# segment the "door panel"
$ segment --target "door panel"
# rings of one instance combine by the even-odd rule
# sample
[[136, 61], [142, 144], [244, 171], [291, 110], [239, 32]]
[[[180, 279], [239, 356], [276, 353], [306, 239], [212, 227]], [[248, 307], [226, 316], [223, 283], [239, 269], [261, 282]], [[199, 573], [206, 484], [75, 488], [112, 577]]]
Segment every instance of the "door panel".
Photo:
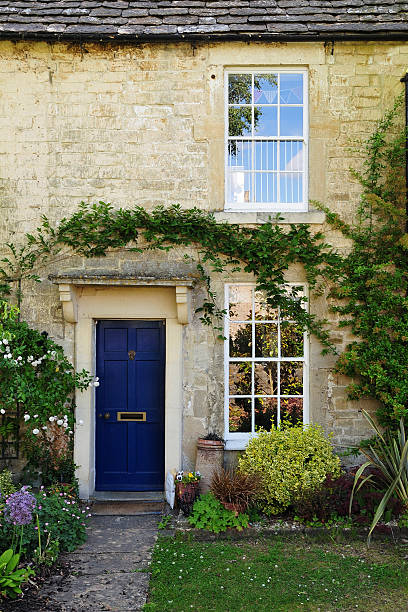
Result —
[[[97, 326], [97, 374], [100, 379], [100, 385], [96, 390], [96, 490], [121, 490], [125, 491], [162, 490], [164, 479], [164, 376], [165, 354], [165, 329], [163, 321], [100, 321]], [[145, 420], [135, 421], [118, 421], [117, 412], [145, 412]]]

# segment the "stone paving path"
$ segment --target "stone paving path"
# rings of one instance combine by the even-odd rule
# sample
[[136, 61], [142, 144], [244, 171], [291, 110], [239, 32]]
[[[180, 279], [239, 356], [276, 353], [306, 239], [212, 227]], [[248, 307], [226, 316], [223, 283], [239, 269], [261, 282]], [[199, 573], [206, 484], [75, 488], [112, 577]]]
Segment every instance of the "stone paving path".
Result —
[[156, 515], [145, 515], [141, 516], [93, 516], [89, 528], [87, 542], [73, 553], [63, 556], [73, 565], [70, 578], [54, 577], [43, 590], [50, 602], [59, 602], [64, 612], [96, 612], [100, 611], [119, 612], [135, 612], [141, 610], [146, 600], [150, 574], [142, 571], [148, 569], [152, 548], [157, 537], [157, 524], [160, 517]]

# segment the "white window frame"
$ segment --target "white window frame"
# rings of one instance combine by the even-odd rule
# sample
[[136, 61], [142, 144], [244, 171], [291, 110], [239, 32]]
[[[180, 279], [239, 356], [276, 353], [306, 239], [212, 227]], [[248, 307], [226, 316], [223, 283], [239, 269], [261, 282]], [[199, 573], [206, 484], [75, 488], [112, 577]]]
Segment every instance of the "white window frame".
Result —
[[[229, 329], [230, 323], [229, 314], [229, 288], [232, 286], [244, 286], [255, 288], [256, 284], [248, 282], [233, 282], [225, 284], [224, 288], [225, 292], [225, 306], [226, 314], [224, 318], [224, 425], [224, 438], [226, 443], [225, 450], [243, 450], [251, 438], [256, 437], [256, 433], [246, 432], [229, 432], [229, 339]], [[292, 357], [284, 358], [280, 357], [274, 358], [262, 358], [262, 361], [273, 361], [278, 362], [286, 361], [291, 362], [296, 361], [303, 362], [303, 424], [309, 424], [309, 350], [308, 333], [304, 332], [304, 353], [303, 358], [296, 358]], [[308, 290], [305, 283], [286, 283], [287, 288], [302, 286], [304, 296], [308, 299]], [[243, 361], [256, 361], [256, 358], [242, 358]]]
[[[225, 203], [224, 210], [232, 212], [308, 212], [308, 177], [309, 173], [308, 162], [308, 142], [309, 126], [308, 95], [309, 91], [308, 84], [308, 71], [304, 68], [275, 68], [249, 69], [244, 67], [226, 68], [225, 73], [224, 95], [225, 99], [225, 133], [224, 137], [225, 157], [225, 168], [224, 181], [225, 192], [224, 199]], [[278, 142], [294, 140], [303, 142], [303, 201], [295, 204], [274, 202], [276, 203], [268, 203], [250, 202], [243, 204], [228, 201], [228, 176], [229, 172], [228, 159], [228, 115], [228, 78], [230, 74], [294, 74], [303, 74], [303, 133], [302, 137], [287, 137], [281, 138], [279, 135], [275, 137], [244, 137], [245, 140], [273, 140]], [[278, 133], [279, 131], [279, 112], [280, 106], [278, 89]]]

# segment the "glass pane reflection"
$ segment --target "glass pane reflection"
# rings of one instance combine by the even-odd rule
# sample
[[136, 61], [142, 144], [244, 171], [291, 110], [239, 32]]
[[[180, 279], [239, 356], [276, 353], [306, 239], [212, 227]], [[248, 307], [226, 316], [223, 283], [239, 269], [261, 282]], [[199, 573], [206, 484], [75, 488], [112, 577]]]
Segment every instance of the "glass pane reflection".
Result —
[[252, 391], [252, 366], [251, 362], [236, 362], [234, 363], [230, 363], [229, 372], [229, 391], [230, 395], [251, 395]]
[[252, 74], [230, 74], [228, 77], [228, 99], [229, 103], [234, 104], [251, 104], [252, 100]]
[[303, 398], [286, 398], [281, 400], [280, 415], [280, 421], [288, 421], [294, 425], [303, 422]]
[[277, 104], [278, 88], [278, 79], [277, 75], [273, 74], [254, 74], [254, 104]]
[[281, 395], [303, 395], [303, 362], [280, 362], [280, 391]]
[[272, 323], [255, 323], [255, 357], [267, 357], [272, 358], [278, 356], [278, 329], [276, 324]]
[[303, 74], [280, 74], [280, 104], [303, 104]]
[[231, 320], [238, 320], [243, 321], [250, 320], [252, 316], [252, 295], [253, 291], [252, 287], [243, 285], [229, 286], [229, 316]]
[[272, 430], [271, 429], [272, 425], [277, 426], [277, 398], [255, 398], [255, 432], [261, 427], [268, 431]]
[[251, 432], [252, 415], [252, 400], [245, 398], [230, 398], [229, 405], [229, 430], [232, 432]]
[[294, 323], [281, 324], [281, 353], [282, 357], [303, 357], [303, 344], [304, 336], [301, 327]]
[[254, 391], [255, 395], [278, 395], [277, 368], [277, 362], [256, 362], [254, 372], [254, 381], [255, 387]]
[[251, 324], [239, 323], [230, 323], [230, 338], [229, 345], [231, 357], [252, 357], [252, 328]]

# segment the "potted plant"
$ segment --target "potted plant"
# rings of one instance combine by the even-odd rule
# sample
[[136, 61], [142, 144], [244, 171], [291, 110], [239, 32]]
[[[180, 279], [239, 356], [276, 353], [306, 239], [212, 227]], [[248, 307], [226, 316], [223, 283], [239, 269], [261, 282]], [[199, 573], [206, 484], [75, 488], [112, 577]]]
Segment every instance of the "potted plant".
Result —
[[190, 472], [178, 471], [175, 477], [176, 499], [179, 506], [186, 516], [190, 513], [195, 500], [198, 497], [200, 480], [201, 480], [201, 475], [199, 471]]
[[221, 470], [223, 468], [224, 456], [224, 448], [225, 442], [220, 436], [215, 433], [210, 433], [203, 437], [198, 439], [197, 444], [197, 450], [196, 469], [200, 471], [201, 475], [201, 492], [205, 493], [209, 491], [214, 472]]
[[247, 511], [249, 505], [256, 497], [260, 491], [260, 477], [256, 474], [245, 474], [237, 470], [233, 471], [222, 469], [214, 473], [211, 484], [211, 490], [213, 494], [222, 504], [226, 509], [234, 512], [236, 516]]

